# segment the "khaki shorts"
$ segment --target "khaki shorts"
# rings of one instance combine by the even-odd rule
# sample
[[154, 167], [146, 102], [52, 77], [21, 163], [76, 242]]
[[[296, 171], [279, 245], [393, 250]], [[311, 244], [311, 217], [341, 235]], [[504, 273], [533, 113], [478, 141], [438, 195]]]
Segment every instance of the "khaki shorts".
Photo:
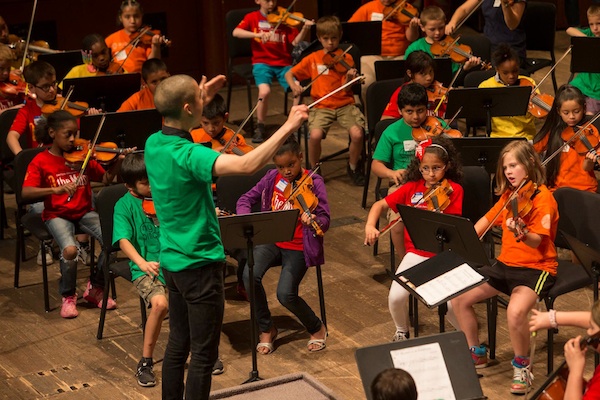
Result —
[[164, 284], [158, 279], [154, 280], [147, 275], [143, 275], [132, 282], [138, 291], [139, 295], [143, 298], [148, 308], [152, 307], [151, 306], [151, 300], [154, 296], [161, 295], [166, 297], [166, 288]]
[[316, 108], [310, 111], [308, 123], [309, 131], [315, 129], [321, 129], [324, 133], [323, 137], [325, 138], [328, 131], [332, 124], [336, 121], [344, 128], [348, 130], [354, 126], [358, 126], [364, 130], [365, 122], [365, 118], [364, 116], [355, 104], [350, 104], [337, 109], [321, 108]]

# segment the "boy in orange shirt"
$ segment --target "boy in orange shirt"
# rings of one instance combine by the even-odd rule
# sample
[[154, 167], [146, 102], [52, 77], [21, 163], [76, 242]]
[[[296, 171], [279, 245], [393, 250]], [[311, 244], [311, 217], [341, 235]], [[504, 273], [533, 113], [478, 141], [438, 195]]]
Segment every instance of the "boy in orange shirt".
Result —
[[167, 65], [160, 59], [154, 58], [145, 61], [142, 66], [142, 70], [141, 70], [144, 87], [138, 92], [134, 94], [125, 101], [117, 111], [118, 112], [138, 110], [151, 109], [155, 108], [154, 101], [154, 93], [158, 84], [171, 75], [167, 72]]
[[[351, 88], [341, 91], [318, 104], [309, 113], [309, 126], [310, 134], [308, 154], [310, 162], [314, 166], [319, 162], [321, 154], [321, 140], [325, 138], [330, 126], [337, 120], [344, 128], [348, 129], [350, 140], [348, 174], [355, 185], [360, 186], [364, 184], [363, 166], [359, 164], [364, 138], [364, 116], [356, 106]], [[338, 48], [342, 32], [341, 23], [337, 17], [333, 16], [319, 18], [316, 26], [318, 39], [323, 46], [323, 50], [316, 51], [307, 56], [284, 75], [295, 96], [299, 96], [304, 90], [295, 79], [300, 80], [315, 79], [311, 88], [311, 95], [315, 101], [333, 91], [357, 76], [357, 70], [353, 67], [343, 74], [332, 67], [328, 67], [327, 57], [331, 59], [343, 52]], [[350, 54], [344, 54], [344, 60], [347, 65], [355, 65]]]

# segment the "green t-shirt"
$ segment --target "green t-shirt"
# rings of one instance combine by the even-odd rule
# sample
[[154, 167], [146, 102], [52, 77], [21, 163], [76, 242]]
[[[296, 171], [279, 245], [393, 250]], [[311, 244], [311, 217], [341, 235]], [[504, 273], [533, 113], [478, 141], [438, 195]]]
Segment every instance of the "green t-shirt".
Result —
[[391, 170], [406, 169], [415, 154], [416, 143], [412, 136], [412, 127], [406, 123], [402, 118], [388, 126], [382, 134], [377, 144], [373, 155], [373, 159], [392, 165]]
[[[431, 51], [431, 44], [427, 43], [426, 39], [427, 38], [423, 37], [411, 43], [408, 47], [404, 55], [404, 59], [406, 59], [410, 53], [420, 50], [425, 52], [435, 58]], [[452, 61], [451, 66], [452, 74], [455, 74], [460, 68], [461, 64]]]
[[[114, 211], [113, 244], [118, 244], [120, 239], [127, 239], [134, 247], [139, 254], [147, 261], [159, 261], [160, 249], [160, 233], [159, 229], [150, 218], [146, 216], [142, 208], [142, 199], [137, 198], [128, 192], [115, 204]], [[133, 281], [146, 274], [132, 261], [129, 262]], [[159, 279], [164, 283], [164, 278], [161, 270], [159, 274]]]
[[[575, 77], [570, 83], [571, 85], [576, 87], [581, 90], [583, 94], [593, 99], [600, 100], [600, 73], [595, 73], [579, 72]], [[588, 37], [595, 37], [590, 28], [579, 29], [583, 33]]]
[[[158, 132], [148, 137], [145, 148], [145, 158], [148, 175], [161, 232], [160, 239], [161, 250], [160, 259], [161, 267], [171, 272], [175, 272], [201, 267], [208, 264], [226, 261], [211, 188], [213, 164], [220, 154], [199, 144], [192, 143], [189, 133], [177, 130], [176, 132], [187, 137]], [[172, 127], [169, 132], [175, 131]]]

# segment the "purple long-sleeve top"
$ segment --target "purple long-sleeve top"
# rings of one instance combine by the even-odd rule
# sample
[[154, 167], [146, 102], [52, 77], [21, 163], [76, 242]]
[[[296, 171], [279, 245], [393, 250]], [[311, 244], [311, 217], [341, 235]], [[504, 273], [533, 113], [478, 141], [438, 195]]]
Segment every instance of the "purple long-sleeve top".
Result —
[[[274, 188], [275, 181], [278, 171], [274, 169], [268, 171], [262, 179], [251, 189], [239, 198], [236, 205], [236, 210], [237, 214], [249, 214], [253, 205], [260, 201], [261, 207], [261, 211], [270, 211]], [[314, 230], [308, 225], [303, 225], [303, 244], [306, 267], [324, 264], [324, 259], [323, 237], [314, 235]], [[318, 204], [312, 213], [316, 215], [315, 220], [320, 226], [324, 233], [328, 230], [330, 223], [330, 211], [328, 203], [324, 181], [321, 176], [315, 174], [312, 176], [313, 182], [313, 186], [312, 190], [318, 200]]]

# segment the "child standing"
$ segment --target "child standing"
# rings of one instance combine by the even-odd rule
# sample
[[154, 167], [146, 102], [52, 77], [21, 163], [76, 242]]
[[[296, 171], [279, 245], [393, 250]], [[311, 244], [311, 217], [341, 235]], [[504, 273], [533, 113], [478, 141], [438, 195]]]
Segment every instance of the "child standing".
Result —
[[[321, 265], [324, 261], [323, 237], [318, 235], [311, 225], [311, 220], [318, 224], [323, 232], [328, 231], [330, 220], [330, 212], [324, 182], [320, 175], [314, 174], [312, 178], [314, 186], [312, 190], [319, 202], [310, 215], [304, 211], [297, 223], [293, 239], [287, 242], [255, 246], [254, 252], [254, 267], [255, 293], [254, 304], [260, 333], [257, 351], [264, 355], [272, 353], [275, 349], [274, 344], [278, 332], [273, 323], [261, 279], [272, 266], [283, 265], [277, 289], [277, 297], [281, 304], [293, 313], [306, 328], [310, 335], [310, 339], [307, 345], [308, 352], [322, 351], [326, 346], [327, 331], [325, 326], [310, 307], [298, 294], [298, 288], [309, 266]], [[285, 188], [289, 185], [296, 185], [310, 173], [302, 168], [302, 155], [299, 143], [291, 136], [277, 151], [273, 159], [276, 169], [270, 171], [249, 191], [237, 201], [237, 214], [249, 214], [254, 204], [261, 202], [261, 211], [291, 209], [291, 205], [284, 196]], [[244, 268], [244, 284], [249, 288], [249, 268]]]
[[[336, 120], [348, 131], [350, 136], [348, 174], [354, 184], [358, 186], [364, 185], [364, 174], [362, 166], [359, 162], [362, 152], [364, 139], [364, 116], [356, 106], [351, 88], [347, 88], [319, 103], [311, 110], [309, 118], [309, 143], [308, 154], [310, 163], [314, 166], [319, 162], [321, 154], [321, 142], [325, 137], [330, 127]], [[357, 70], [353, 67], [344, 72], [339, 72], [335, 66], [327, 67], [333, 60], [342, 53], [339, 44], [342, 34], [341, 22], [334, 16], [320, 18], [317, 22], [317, 38], [324, 48], [308, 55], [286, 73], [285, 77], [295, 96], [300, 96], [304, 88], [295, 79], [299, 81], [310, 79], [315, 79], [311, 88], [311, 95], [313, 100], [317, 100], [357, 77]], [[344, 54], [344, 63], [349, 66], [354, 66], [354, 61], [349, 54]]]
[[158, 84], [162, 81], [170, 76], [165, 63], [161, 59], [153, 58], [145, 61], [142, 65], [141, 73], [144, 87], [139, 91], [128, 98], [120, 107], [116, 112], [150, 109], [155, 108], [154, 99], [154, 93]]
[[[580, 89], [582, 93], [586, 96], [586, 108], [588, 114], [593, 115], [600, 111], [600, 73], [592, 73], [582, 72], [577, 74], [570, 84]], [[589, 28], [580, 28], [570, 27], [565, 32], [571, 36], [600, 37], [600, 4], [591, 4], [587, 11], [587, 15]]]
[[[496, 75], [482, 82], [479, 86], [481, 88], [487, 88], [513, 86], [519, 86], [522, 81], [529, 81], [531, 87], [535, 87], [535, 80], [525, 76], [519, 75], [519, 67], [520, 63], [518, 54], [512, 48], [505, 44], [500, 44], [492, 55], [492, 62], [496, 69]], [[491, 137], [525, 137], [529, 140], [532, 140], [535, 134], [535, 125], [533, 115], [528, 111], [525, 116], [501, 117], [492, 117], [492, 130]]]
[[137, 35], [142, 27], [143, 10], [141, 4], [136, 0], [123, 0], [118, 12], [118, 22], [124, 28], [110, 35], [106, 39], [106, 43], [112, 52], [114, 61], [118, 63], [125, 70], [130, 73], [140, 72], [143, 62], [148, 59], [161, 57], [161, 44], [166, 44], [167, 40], [162, 36], [157, 34], [152, 37], [150, 46], [146, 46], [139, 44], [135, 47], [132, 46], [132, 36]]
[[[59, 291], [62, 297], [62, 303], [60, 315], [64, 318], [75, 318], [78, 314], [76, 307], [77, 297], [76, 291], [77, 261], [79, 246], [74, 237], [76, 226], [102, 243], [102, 239], [98, 214], [93, 210], [91, 180], [108, 184], [113, 180], [119, 168], [124, 155], [120, 155], [113, 165], [107, 171], [96, 160], [91, 160], [81, 180], [79, 170], [67, 165], [64, 155], [74, 150], [74, 141], [78, 131], [76, 119], [70, 113], [61, 110], [53, 113], [39, 122], [36, 132], [42, 143], [51, 145], [48, 149], [35, 156], [28, 167], [22, 191], [24, 200], [44, 199], [44, 207], [42, 218], [60, 249], [61, 254], [60, 261], [61, 278], [59, 282]], [[92, 271], [83, 298], [101, 309], [103, 296], [104, 278], [99, 267]], [[116, 309], [116, 303], [109, 297], [107, 309]], [[97, 265], [101, 266], [104, 255], [100, 254]], [[125, 153], [132, 151], [128, 148]]]
[[[453, 191], [449, 194], [450, 204], [444, 209], [439, 211], [444, 213], [458, 215], [462, 214], [463, 189], [460, 185], [462, 178], [462, 169], [457, 152], [449, 139], [439, 136], [420, 142], [416, 149], [415, 156], [406, 169], [407, 182], [391, 194], [375, 203], [370, 210], [365, 228], [365, 244], [371, 245], [378, 239], [380, 232], [376, 229], [376, 224], [382, 213], [389, 209], [398, 214], [398, 205], [409, 205], [420, 208], [427, 208], [426, 196], [428, 191], [433, 190], [443, 182], [449, 184]], [[396, 326], [396, 330], [392, 340], [396, 341], [405, 340], [409, 337], [409, 326], [407, 306], [410, 293], [394, 280], [391, 286], [388, 299], [389, 309]], [[432, 253], [416, 249], [407, 231], [404, 230], [404, 244], [407, 252], [397, 269], [396, 274], [416, 265], [432, 257]]]
[[[593, 169], [598, 158], [596, 153], [593, 149], [581, 155], [573, 146], [580, 139], [576, 139], [569, 145], [564, 145], [567, 140], [563, 139], [563, 135], [567, 129], [574, 133], [578, 131], [580, 127], [586, 123], [586, 98], [578, 88], [570, 85], [563, 85], [557, 90], [554, 102], [544, 124], [534, 139], [534, 147], [539, 154], [545, 152], [545, 157], [552, 155], [561, 147], [561, 152], [546, 164], [547, 185], [552, 190], [562, 187], [570, 187], [585, 191], [596, 192], [598, 184]], [[597, 139], [599, 136], [598, 131], [594, 125], [590, 124], [588, 128]]]
[[[510, 296], [507, 318], [509, 334], [514, 353], [514, 357], [512, 361], [513, 375], [510, 391], [514, 394], [526, 394], [530, 388], [533, 376], [529, 367], [529, 336], [527, 315], [539, 299], [545, 298], [555, 281], [557, 265], [554, 241], [556, 235], [558, 220], [558, 208], [552, 194], [544, 184], [544, 170], [532, 145], [525, 141], [512, 141], [501, 151], [496, 174], [496, 193], [500, 198], [490, 211], [475, 224], [475, 229], [480, 236], [491, 224], [502, 225], [502, 245], [500, 254], [495, 265], [481, 267], [478, 271], [488, 278], [487, 282], [453, 299], [452, 306], [461, 330], [465, 333], [476, 368], [482, 368], [488, 365], [486, 348], [479, 341], [477, 320], [473, 306], [477, 302], [490, 298], [502, 292]], [[519, 198], [527, 191], [532, 209], [525, 215], [513, 217], [510, 201], [511, 197]], [[519, 195], [512, 194], [520, 188]], [[525, 197], [519, 201], [528, 201]]]
[[269, 97], [271, 90], [270, 86], [273, 79], [277, 78], [285, 93], [289, 86], [285, 79], [285, 74], [291, 67], [292, 62], [291, 55], [291, 47], [296, 45], [303, 40], [313, 22], [307, 20], [299, 33], [296, 28], [281, 24], [275, 32], [267, 20], [267, 15], [277, 9], [277, 0], [254, 0], [260, 9], [246, 15], [232, 33], [234, 37], [251, 40], [253, 72], [255, 82], [258, 87], [258, 98], [263, 100], [258, 102], [257, 113], [258, 123], [252, 141], [259, 144], [266, 139], [265, 122], [267, 114]]

